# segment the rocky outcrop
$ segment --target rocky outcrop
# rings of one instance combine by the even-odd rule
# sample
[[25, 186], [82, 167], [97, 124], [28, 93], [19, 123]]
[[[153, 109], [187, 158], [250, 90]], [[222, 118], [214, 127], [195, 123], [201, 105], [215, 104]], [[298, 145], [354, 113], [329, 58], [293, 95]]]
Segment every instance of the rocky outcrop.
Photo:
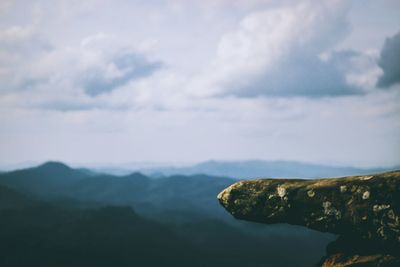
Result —
[[325, 259], [322, 263], [321, 267], [337, 267], [352, 266], [357, 267], [364, 266], [394, 267], [400, 267], [400, 262], [395, 256], [382, 254], [362, 255], [355, 254], [353, 255], [346, 255], [342, 253], [331, 255]]
[[327, 255], [321, 259], [317, 266], [327, 267], [356, 266], [369, 266], [392, 267], [400, 267], [400, 252], [399, 247], [393, 246], [383, 246], [374, 241], [362, 240], [352, 237], [340, 236], [337, 240], [329, 244], [326, 249]]
[[[224, 190], [217, 196], [220, 202], [235, 218], [268, 224], [285, 223], [304, 226], [318, 231], [334, 233], [340, 236], [339, 242], [334, 245], [335, 249], [330, 251], [321, 266], [352, 266], [349, 262], [364, 264], [374, 262], [390, 262], [398, 260], [397, 252], [400, 252], [400, 171], [379, 174], [326, 179], [307, 180], [301, 179], [262, 179], [237, 182]], [[355, 252], [354, 247], [363, 247]], [[344, 244], [350, 244], [347, 249]]]

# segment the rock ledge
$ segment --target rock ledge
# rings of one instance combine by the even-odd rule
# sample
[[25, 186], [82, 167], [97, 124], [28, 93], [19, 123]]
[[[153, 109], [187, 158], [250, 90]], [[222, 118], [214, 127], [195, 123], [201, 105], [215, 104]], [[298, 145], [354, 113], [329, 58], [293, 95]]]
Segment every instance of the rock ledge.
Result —
[[[261, 179], [237, 182], [221, 192], [218, 196], [220, 202], [235, 218], [268, 224], [285, 223], [303, 226], [319, 231], [337, 234], [348, 243], [363, 243], [363, 247], [377, 247], [378, 250], [364, 250], [359, 252], [346, 250], [340, 251], [331, 252], [320, 266], [352, 266], [345, 262], [358, 262], [364, 264], [364, 262], [390, 262], [395, 260], [399, 266], [397, 250], [400, 254], [400, 171], [394, 171], [385, 173], [362, 176], [353, 176], [337, 178], [308, 180], [304, 179]], [[340, 262], [344, 262], [342, 265], [334, 265], [328, 262]], [[378, 266], [393, 266], [382, 264]]]

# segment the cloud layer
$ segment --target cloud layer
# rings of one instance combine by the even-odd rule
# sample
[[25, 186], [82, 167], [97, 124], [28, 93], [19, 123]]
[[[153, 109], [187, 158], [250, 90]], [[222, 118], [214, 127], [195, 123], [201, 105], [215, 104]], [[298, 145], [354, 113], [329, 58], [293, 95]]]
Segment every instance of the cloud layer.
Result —
[[[369, 27], [354, 26], [354, 14], [373, 21], [376, 5], [385, 10], [385, 4], [367, 0], [362, 8], [348, 1], [336, 0], [313, 1], [309, 0], [193, 1], [171, 0], [149, 1], [117, 1], [111, 7], [106, 0], [56, 1], [17, 1], [0, 4], [0, 123], [1, 161], [9, 161], [57, 159], [72, 161], [196, 161], [213, 159], [285, 159], [367, 165], [396, 163], [400, 161], [400, 145], [398, 63], [399, 34], [361, 46], [353, 41], [355, 35], [370, 39], [376, 36]], [[393, 32], [385, 20], [374, 32]], [[396, 20], [391, 5], [387, 20]]]

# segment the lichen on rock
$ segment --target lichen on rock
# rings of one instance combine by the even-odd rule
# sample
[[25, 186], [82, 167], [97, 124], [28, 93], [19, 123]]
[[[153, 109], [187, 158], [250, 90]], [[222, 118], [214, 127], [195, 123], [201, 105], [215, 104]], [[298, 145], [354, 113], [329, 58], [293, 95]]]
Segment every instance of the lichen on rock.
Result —
[[236, 218], [264, 223], [286, 223], [305, 226], [315, 230], [337, 234], [352, 235], [370, 240], [399, 242], [400, 234], [400, 172], [389, 172], [387, 173], [365, 176], [354, 176], [338, 178], [310, 180], [300, 179], [264, 179], [241, 181], [232, 185], [220, 193], [219, 198], [220, 203]]
[[[332, 233], [344, 236], [350, 240], [362, 240], [378, 244], [383, 248], [392, 247], [399, 248], [400, 254], [400, 171], [395, 171], [365, 176], [351, 176], [338, 178], [318, 179], [262, 179], [243, 181], [233, 184], [218, 195], [219, 202], [237, 219], [253, 221], [267, 224], [284, 223], [303, 226], [319, 231]], [[353, 258], [352, 254], [341, 257], [333, 257], [329, 260], [352, 260], [361, 263], [367, 260], [385, 261], [392, 258], [383, 256], [379, 254], [367, 255], [361, 259]], [[340, 266], [352, 266], [350, 265], [336, 265]]]

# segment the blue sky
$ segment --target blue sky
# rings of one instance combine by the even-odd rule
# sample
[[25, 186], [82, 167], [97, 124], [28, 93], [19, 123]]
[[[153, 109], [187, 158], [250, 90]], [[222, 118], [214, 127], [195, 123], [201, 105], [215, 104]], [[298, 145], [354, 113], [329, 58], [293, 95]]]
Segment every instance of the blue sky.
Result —
[[400, 6], [398, 1], [345, 0], [306, 1], [240, 0], [189, 1], [179, 0], [132, 1], [120, 0], [113, 1], [97, 0], [17, 1], [3, 0], [0, 5], [0, 162], [4, 164], [31, 161], [59, 160], [76, 163], [171, 162], [197, 162], [211, 159], [224, 160], [264, 159], [269, 160], [294, 160], [320, 163], [362, 166], [388, 166], [400, 163]]

